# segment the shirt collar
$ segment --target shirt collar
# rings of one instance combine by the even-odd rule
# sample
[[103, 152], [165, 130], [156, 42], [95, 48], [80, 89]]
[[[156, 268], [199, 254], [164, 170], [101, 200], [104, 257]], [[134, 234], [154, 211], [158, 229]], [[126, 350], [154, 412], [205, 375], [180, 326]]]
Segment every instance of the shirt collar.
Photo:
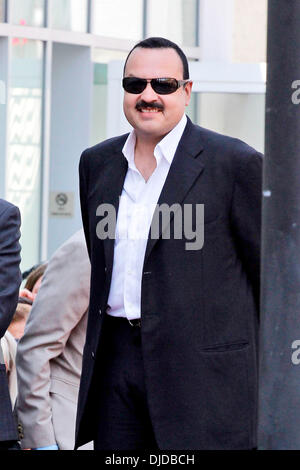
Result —
[[129, 168], [134, 169], [136, 169], [134, 161], [134, 153], [136, 141], [136, 137], [134, 129], [133, 129], [128, 136], [122, 150], [123, 154], [127, 160]]
[[174, 156], [178, 145], [184, 131], [187, 122], [187, 118], [185, 114], [184, 114], [178, 124], [159, 142], [155, 148], [154, 153], [155, 154], [158, 147], [162, 154], [166, 159], [171, 166], [171, 164]]
[[[182, 118], [174, 128], [157, 144], [154, 150], [154, 154], [156, 159], [161, 153], [170, 165], [171, 165], [174, 156], [178, 145], [184, 131], [187, 122], [187, 118], [185, 114], [183, 114]], [[128, 162], [129, 168], [136, 169], [134, 161], [134, 153], [136, 141], [136, 137], [134, 129], [133, 129], [128, 136], [122, 150], [123, 154]]]

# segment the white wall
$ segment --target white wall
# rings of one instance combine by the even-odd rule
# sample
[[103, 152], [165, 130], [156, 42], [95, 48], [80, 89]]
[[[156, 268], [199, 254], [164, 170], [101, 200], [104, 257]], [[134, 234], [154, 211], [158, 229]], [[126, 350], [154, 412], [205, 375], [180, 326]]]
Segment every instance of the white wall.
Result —
[[51, 121], [50, 154], [50, 191], [74, 192], [74, 217], [49, 216], [48, 235], [48, 256], [71, 235], [82, 226], [78, 190], [78, 166], [81, 153], [89, 144], [92, 112], [91, 107], [93, 77], [92, 72], [92, 64], [90, 58], [90, 48], [86, 47], [60, 44], [56, 43], [53, 47], [52, 80]]

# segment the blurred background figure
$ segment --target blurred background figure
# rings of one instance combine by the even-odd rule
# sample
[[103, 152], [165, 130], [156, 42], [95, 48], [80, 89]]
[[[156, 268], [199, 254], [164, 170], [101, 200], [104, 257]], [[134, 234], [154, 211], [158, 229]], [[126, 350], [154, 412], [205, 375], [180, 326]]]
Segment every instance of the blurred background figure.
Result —
[[11, 322], [8, 328], [7, 332], [14, 338], [15, 342], [18, 342], [23, 335], [25, 327], [26, 322], [30, 312], [31, 311], [32, 301], [26, 298], [19, 297], [17, 307], [15, 313]]
[[[89, 301], [90, 265], [82, 229], [76, 233], [55, 252], [48, 265], [38, 294], [33, 303], [32, 309], [26, 325], [24, 334], [17, 346], [17, 371], [19, 392], [17, 402], [18, 426], [22, 449], [70, 450], [74, 449], [77, 400], [82, 363], [82, 357], [86, 331], [87, 313]], [[88, 444], [85, 448], [92, 449], [92, 445]]]
[[47, 263], [42, 263], [42, 264], [35, 266], [31, 271], [30, 269], [29, 274], [25, 273], [26, 277], [26, 282], [24, 287], [20, 292], [20, 297], [27, 298], [33, 302], [37, 294], [41, 284], [44, 273], [47, 267]]
[[11, 323], [10, 324], [5, 334], [1, 339], [1, 344], [8, 380], [9, 392], [13, 409], [14, 407], [17, 395], [17, 385], [16, 362], [17, 343], [22, 336], [24, 332], [25, 325], [31, 309], [32, 301], [25, 298], [19, 297], [17, 307]]
[[27, 319], [31, 310], [31, 307], [40, 287], [43, 275], [48, 264], [45, 263], [32, 268], [26, 279], [25, 288], [20, 290], [20, 298], [19, 296], [17, 307], [11, 322], [1, 341], [1, 345], [8, 379], [9, 390], [12, 406], [14, 408], [18, 391], [17, 390], [16, 356], [17, 348], [17, 343], [23, 335]]

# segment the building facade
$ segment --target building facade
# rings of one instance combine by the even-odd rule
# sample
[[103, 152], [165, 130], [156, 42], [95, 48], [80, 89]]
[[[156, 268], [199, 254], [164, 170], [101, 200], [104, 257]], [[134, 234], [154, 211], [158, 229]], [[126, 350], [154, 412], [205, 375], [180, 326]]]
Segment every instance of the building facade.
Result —
[[121, 79], [124, 60], [128, 52], [138, 40], [151, 36], [164, 36], [178, 43], [188, 56], [192, 78], [194, 82], [192, 98], [188, 113], [193, 121], [211, 129], [241, 138], [262, 152], [264, 143], [264, 98], [265, 92], [267, 0], [0, 0], [0, 195], [19, 206], [22, 214], [22, 270], [27, 269], [39, 261], [47, 259], [60, 244], [81, 227], [78, 187], [78, 164], [81, 153], [85, 148], [109, 137], [130, 130], [122, 114], [122, 96]]

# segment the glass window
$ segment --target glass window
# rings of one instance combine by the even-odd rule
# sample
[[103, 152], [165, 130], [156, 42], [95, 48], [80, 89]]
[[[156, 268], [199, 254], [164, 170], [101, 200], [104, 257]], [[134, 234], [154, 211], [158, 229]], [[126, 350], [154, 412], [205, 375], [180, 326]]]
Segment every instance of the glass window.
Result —
[[113, 60], [125, 60], [128, 52], [113, 50], [94, 48], [92, 51], [92, 60], [94, 63], [93, 99], [92, 104], [93, 108], [92, 123], [91, 146], [106, 139], [107, 137], [107, 91], [108, 93], [107, 84], [107, 63]]
[[106, 139], [106, 129], [107, 121], [106, 123], [107, 107], [107, 64], [102, 64], [94, 64], [94, 72], [93, 95], [92, 134], [91, 137], [91, 145], [98, 143]]
[[0, 0], [0, 22], [4, 22], [5, 20], [5, 0]]
[[12, 40], [11, 75], [9, 90], [8, 109], [8, 148], [6, 166], [6, 198], [20, 208], [22, 219], [21, 243], [22, 247], [22, 264], [21, 269], [27, 269], [36, 263], [39, 259], [40, 223], [41, 177], [41, 140], [42, 118], [43, 62], [43, 42], [17, 38]]
[[233, 25], [233, 46], [232, 57], [234, 62], [245, 62], [249, 63], [262, 62], [266, 62], [267, 30], [267, 14], [268, 4], [267, 0], [251, 0], [250, 2], [247, 0], [234, 0]]
[[51, 26], [53, 29], [70, 30], [68, 31], [87, 32], [87, 23], [88, 7], [87, 0], [52, 0], [50, 5], [51, 9], [50, 18], [51, 16]]
[[10, 0], [11, 6], [11, 16], [10, 23], [18, 25], [42, 27], [44, 24], [44, 0]]
[[185, 110], [186, 115], [191, 119], [193, 123], [197, 123], [197, 115], [198, 105], [197, 107], [198, 101], [198, 93], [196, 93], [192, 92], [190, 102], [188, 106]]
[[108, 64], [107, 63], [114, 60], [122, 60], [125, 62], [126, 57], [127, 57], [129, 51], [127, 52], [116, 50], [93, 48], [92, 51], [92, 62]]
[[212, 93], [198, 93], [198, 123], [202, 126], [233, 137], [239, 138], [260, 151], [264, 152], [264, 132], [265, 110], [265, 94]]
[[183, 46], [195, 46], [197, 42], [197, 25], [198, 21], [197, 14], [198, 9], [197, 4], [198, 0], [148, 0], [147, 19], [147, 37], [154, 36], [160, 36], [165, 37]]
[[143, 0], [132, 0], [128, 1], [120, 0], [95, 0], [92, 26], [93, 33], [109, 37], [123, 38], [135, 40], [141, 39], [143, 34]]

